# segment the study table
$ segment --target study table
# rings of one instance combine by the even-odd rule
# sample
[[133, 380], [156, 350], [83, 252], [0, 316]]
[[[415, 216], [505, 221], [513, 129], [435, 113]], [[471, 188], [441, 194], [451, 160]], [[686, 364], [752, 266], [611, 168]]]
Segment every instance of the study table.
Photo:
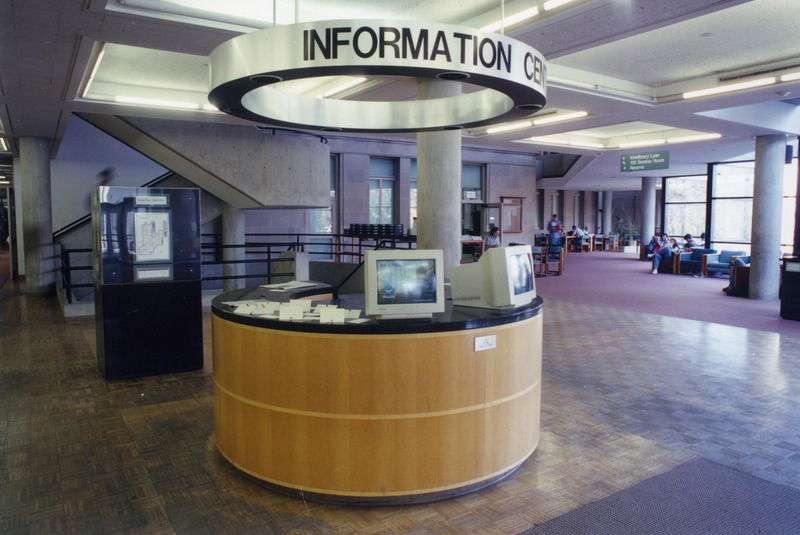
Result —
[[[363, 316], [363, 296], [345, 296], [317, 301], [305, 291], [312, 304], [336, 305], [357, 312], [358, 322], [323, 324], [318, 320], [284, 321], [235, 313], [230, 303], [256, 299], [285, 301], [292, 296], [258, 287], [235, 290], [216, 297], [212, 303], [213, 360], [216, 439], [220, 453], [243, 474], [273, 490], [315, 501], [361, 505], [389, 505], [427, 502], [461, 495], [490, 485], [509, 475], [532, 454], [539, 441], [541, 381], [542, 299], [537, 297], [531, 304], [506, 311], [455, 306], [448, 300], [445, 312], [426, 319], [379, 321]], [[318, 291], [330, 294], [323, 284]]]

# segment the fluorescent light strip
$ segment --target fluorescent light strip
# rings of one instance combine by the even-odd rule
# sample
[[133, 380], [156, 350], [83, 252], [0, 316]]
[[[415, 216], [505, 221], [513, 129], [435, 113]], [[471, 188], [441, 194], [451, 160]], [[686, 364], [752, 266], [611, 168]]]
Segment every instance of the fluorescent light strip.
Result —
[[178, 101], [168, 101], [133, 97], [115, 96], [115, 101], [120, 103], [137, 104], [152, 106], [173, 108], [190, 109], [199, 109], [200, 105], [195, 103]]
[[786, 74], [785, 74], [780, 77], [781, 82], [800, 80], [800, 71], [792, 73]]
[[532, 124], [536, 126], [564, 121], [582, 117], [585, 117], [589, 114], [585, 111], [576, 112], [567, 114], [550, 116], [539, 119], [535, 119]]
[[597, 143], [584, 142], [580, 141], [571, 141], [568, 143], [572, 146], [584, 147], [589, 148], [605, 148], [605, 146], [601, 144]]
[[754, 88], [776, 83], [776, 77], [769, 77], [759, 79], [743, 82], [699, 90], [686, 92], [682, 95], [684, 99], [688, 99], [735, 91]]
[[486, 132], [488, 134], [494, 134], [524, 128], [532, 126], [533, 123], [530, 121], [524, 121], [522, 122], [509, 124], [501, 126], [489, 128]]
[[571, 2], [574, 0], [550, 0], [544, 3], [543, 7], [545, 11], [551, 10]]
[[686, 136], [673, 138], [668, 138], [666, 143], [679, 143], [697, 141], [714, 139], [721, 138], [721, 134], [717, 133], [710, 133], [708, 134], [702, 134], [690, 136]]
[[620, 148], [630, 148], [644, 146], [653, 145], [657, 145], [666, 143], [666, 139], [660, 138], [661, 139], [656, 139], [641, 141], [631, 142], [625, 143], [621, 143], [617, 146]]
[[536, 143], [553, 144], [567, 145], [570, 143], [566, 140], [556, 138], [544, 137], [530, 137], [525, 140]]
[[0, 181], [0, 185], [10, 185], [10, 183], [9, 181], [1, 180]]
[[86, 98], [95, 76], [98, 70], [104, 55], [105, 51], [104, 44], [103, 47], [98, 55], [97, 59], [94, 65], [86, 85], [84, 90], [80, 98]]
[[358, 77], [343, 84], [316, 96], [315, 98], [326, 98], [330, 97], [354, 87], [363, 83], [367, 80], [365, 77]]
[[533, 7], [510, 16], [500, 21], [495, 22], [480, 29], [483, 31], [490, 32], [495, 32], [498, 30], [537, 16], [539, 13], [538, 7]]
[[0, 149], [1, 147], [3, 151], [8, 151], [9, 149], [4, 138], [0, 138]]

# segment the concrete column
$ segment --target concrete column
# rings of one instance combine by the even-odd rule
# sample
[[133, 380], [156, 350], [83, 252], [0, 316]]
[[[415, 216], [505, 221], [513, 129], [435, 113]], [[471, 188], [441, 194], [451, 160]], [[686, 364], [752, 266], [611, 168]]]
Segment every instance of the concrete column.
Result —
[[[461, 177], [462, 173], [461, 150], [461, 134], [459, 130], [436, 132], [422, 132], [417, 134], [417, 182], [418, 194], [417, 249], [441, 249], [444, 253], [444, 262], [446, 271], [460, 263], [461, 255], [460, 237], [461, 233]], [[459, 95], [461, 91], [461, 83], [452, 81], [420, 79], [417, 86], [418, 99], [442, 98]]]
[[613, 191], [603, 191], [603, 206], [602, 229], [602, 234], [607, 235], [613, 232], [612, 218], [613, 206]]
[[19, 182], [22, 198], [22, 202], [25, 278], [26, 293], [41, 294], [51, 293], [55, 290], [56, 265], [54, 258], [51, 197], [51, 183], [49, 158], [50, 140], [45, 138], [21, 137], [19, 141], [20, 155], [20, 178]]
[[[240, 245], [245, 243], [245, 214], [244, 210], [238, 209], [228, 204], [224, 204], [222, 212], [222, 241], [223, 245]], [[223, 264], [223, 276], [243, 276], [246, 272], [246, 264]], [[223, 261], [242, 260], [246, 257], [244, 248], [225, 248], [223, 251]], [[225, 292], [245, 287], [246, 283], [245, 279], [227, 279], [223, 281], [223, 289]]]
[[641, 208], [642, 213], [640, 234], [641, 242], [643, 246], [648, 243], [655, 233], [656, 193], [657, 177], [642, 177], [642, 185]]
[[749, 287], [749, 297], [753, 299], [766, 300], [778, 300], [780, 281], [780, 258], [781, 220], [783, 189], [783, 173], [785, 162], [786, 138], [783, 134], [756, 137], [751, 245], [751, 263]]
[[15, 277], [22, 277], [25, 275], [24, 256], [24, 239], [23, 235], [24, 221], [24, 215], [22, 205], [22, 189], [20, 181], [21, 171], [21, 164], [19, 156], [13, 158], [13, 179], [15, 195], [14, 203], [15, 217], [16, 215], [15, 225], [16, 227], [11, 246], [12, 262], [12, 268], [16, 264], [16, 273], [11, 273]]

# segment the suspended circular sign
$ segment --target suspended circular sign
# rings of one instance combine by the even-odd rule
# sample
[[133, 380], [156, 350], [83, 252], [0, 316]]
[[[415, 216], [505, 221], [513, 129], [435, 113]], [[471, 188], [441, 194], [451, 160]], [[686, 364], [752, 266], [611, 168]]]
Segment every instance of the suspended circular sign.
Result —
[[[515, 39], [464, 27], [414, 21], [350, 20], [346, 21], [321, 21], [274, 27], [239, 36], [218, 46], [210, 56], [210, 102], [225, 113], [265, 124], [313, 129], [361, 132], [414, 132], [474, 127], [527, 117], [544, 106], [546, 101], [546, 62], [537, 50]], [[282, 90], [276, 82], [340, 75], [359, 76], [400, 76], [464, 81], [482, 89], [450, 97], [408, 101], [360, 101], [319, 98]]]

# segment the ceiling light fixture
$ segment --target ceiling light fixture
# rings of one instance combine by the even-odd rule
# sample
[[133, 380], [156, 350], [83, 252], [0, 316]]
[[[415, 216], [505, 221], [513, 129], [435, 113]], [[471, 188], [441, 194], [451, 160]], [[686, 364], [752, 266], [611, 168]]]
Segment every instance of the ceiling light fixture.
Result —
[[177, 101], [172, 101], [120, 96], [115, 96], [115, 101], [120, 103], [135, 104], [160, 107], [188, 109], [200, 109], [200, 105], [196, 103]]
[[86, 98], [102, 60], [105, 52], [105, 45], [101, 45], [101, 49], [98, 55], [81, 97], [82, 98]]
[[486, 134], [493, 134], [530, 127], [534, 124], [530, 121], [525, 121], [521, 122], [515, 123], [494, 127], [487, 129]]
[[781, 75], [780, 80], [783, 82], [791, 81], [800, 80], [800, 71], [797, 72]]
[[352, 88], [363, 83], [367, 81], [367, 78], [363, 77], [358, 77], [343, 84], [316, 96], [315, 98], [328, 98]]
[[0, 138], [0, 148], [4, 151], [9, 151], [8, 146], [4, 138]]
[[10, 185], [10, 182], [5, 180], [0, 180], [0, 185], [6, 186]]
[[532, 125], [537, 126], [548, 124], [555, 123], [588, 116], [588, 113], [585, 111], [578, 111], [580, 112], [567, 113], [569, 114], [556, 115], [534, 120]]
[[717, 133], [710, 133], [708, 134], [703, 134], [671, 138], [666, 139], [667, 143], [679, 143], [697, 141], [715, 139], [722, 138], [721, 134]]
[[532, 7], [500, 20], [481, 28], [482, 31], [491, 32], [495, 32], [501, 29], [534, 17], [538, 15], [539, 11], [538, 7]]
[[684, 99], [689, 99], [729, 92], [760, 87], [776, 83], [776, 77], [768, 77], [758, 79], [715, 87], [700, 90], [685, 92], [682, 95]]

